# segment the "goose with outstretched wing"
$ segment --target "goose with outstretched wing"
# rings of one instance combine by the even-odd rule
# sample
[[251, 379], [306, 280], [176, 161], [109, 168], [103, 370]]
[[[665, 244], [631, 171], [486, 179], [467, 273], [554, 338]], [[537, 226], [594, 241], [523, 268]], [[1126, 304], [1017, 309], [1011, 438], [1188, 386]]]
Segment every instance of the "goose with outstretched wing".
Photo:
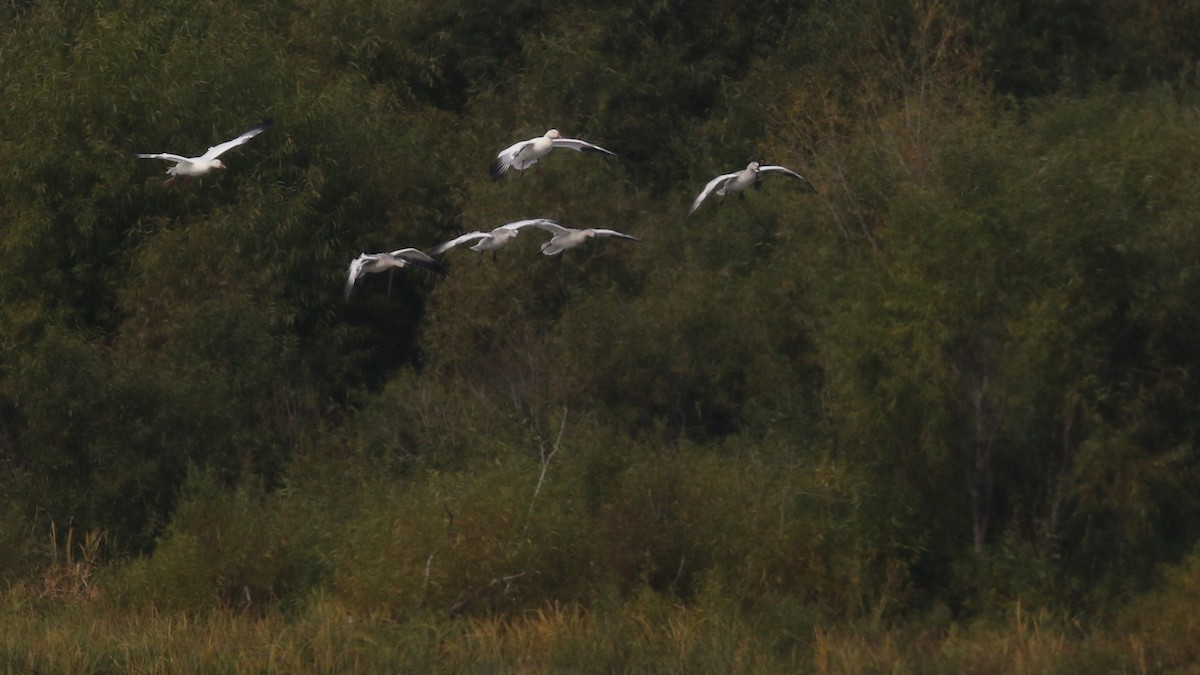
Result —
[[477, 251], [494, 251], [500, 248], [516, 237], [523, 228], [530, 226], [539, 226], [547, 224], [558, 225], [555, 221], [547, 219], [529, 219], [507, 223], [488, 232], [476, 231], [464, 234], [441, 244], [430, 250], [431, 255], [438, 255], [460, 245], [474, 242], [470, 249]]
[[510, 169], [515, 169], [522, 173], [529, 167], [536, 165], [540, 175], [540, 160], [556, 148], [564, 148], [587, 153], [601, 153], [616, 157], [613, 152], [583, 140], [562, 137], [558, 129], [550, 129], [543, 136], [516, 143], [500, 152], [490, 165], [490, 174], [493, 180], [499, 180]]
[[541, 252], [548, 256], [557, 255], [563, 251], [580, 245], [593, 238], [600, 237], [604, 238], [609, 237], [637, 241], [641, 241], [639, 238], [610, 229], [596, 228], [577, 229], [565, 227], [556, 223], [550, 222], [536, 225], [552, 233], [552, 238], [541, 245]]
[[166, 170], [170, 176], [164, 184], [169, 185], [177, 178], [181, 176], [187, 178], [202, 176], [215, 169], [227, 169], [226, 165], [218, 158], [228, 151], [244, 144], [267, 129], [272, 124], [272, 120], [266, 120], [235, 138], [213, 146], [200, 156], [191, 157], [170, 153], [134, 153], [139, 158], [158, 159], [174, 163]]
[[404, 268], [413, 265], [441, 273], [445, 273], [442, 266], [430, 256], [415, 248], [404, 248], [387, 252], [375, 253], [371, 254], [363, 253], [350, 263], [348, 276], [344, 289], [344, 297], [348, 300], [357, 281], [364, 275], [370, 273], [376, 273]]
[[796, 172], [786, 167], [775, 165], [763, 165], [759, 162], [752, 161], [742, 170], [718, 176], [707, 183], [703, 190], [693, 201], [688, 211], [688, 215], [692, 214], [710, 195], [714, 193], [722, 197], [729, 193], [740, 193], [751, 187], [757, 187], [760, 183], [762, 174], [776, 173], [800, 180], [811, 191], [815, 193], [816, 189], [808, 179]]

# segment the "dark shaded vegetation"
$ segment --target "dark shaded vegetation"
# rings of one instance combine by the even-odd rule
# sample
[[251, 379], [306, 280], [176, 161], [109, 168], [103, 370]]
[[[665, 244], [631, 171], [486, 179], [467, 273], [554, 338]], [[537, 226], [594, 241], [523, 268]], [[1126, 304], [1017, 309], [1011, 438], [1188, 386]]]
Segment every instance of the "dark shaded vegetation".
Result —
[[[1051, 669], [1195, 667], [1184, 600], [1194, 595], [1200, 522], [1200, 310], [1200, 116], [1197, 112], [1200, 9], [1154, 2], [647, 2], [622, 5], [436, 2], [127, 2], [13, 2], [0, 6], [0, 572], [9, 589], [33, 589], [62, 564], [61, 532], [92, 533], [98, 611], [306, 615], [305, 608], [389, 621], [511, 621], [514, 632], [541, 623], [616, 652], [567, 651], [547, 671], [595, 658], [599, 669], [644, 669], [662, 654], [638, 651], [638, 626], [709, 612], [730, 636], [757, 636], [747, 671], [810, 664], [817, 671], [969, 663], [955, 626], [974, 622], [998, 672], [1011, 665], [1004, 630], [1023, 636], [1034, 611]], [[528, 231], [494, 256], [451, 250], [446, 278], [410, 270], [367, 276], [343, 303], [346, 264], [361, 252], [432, 246], [457, 234], [534, 216], [633, 233], [642, 243], [598, 241], [550, 259], [537, 252], [544, 233]], [[490, 181], [486, 166], [500, 149], [553, 127], [613, 150], [619, 159], [559, 151], [544, 160], [541, 174]], [[164, 187], [163, 163], [130, 158], [134, 151], [199, 152], [267, 117], [276, 125], [225, 158], [229, 171]], [[819, 188], [815, 196], [782, 179], [683, 216], [705, 181], [757, 159], [798, 169]], [[741, 646], [711, 642], [694, 653], [734, 662]], [[411, 654], [439, 653], [414, 633]], [[1141, 636], [1136, 662], [1122, 636]]]

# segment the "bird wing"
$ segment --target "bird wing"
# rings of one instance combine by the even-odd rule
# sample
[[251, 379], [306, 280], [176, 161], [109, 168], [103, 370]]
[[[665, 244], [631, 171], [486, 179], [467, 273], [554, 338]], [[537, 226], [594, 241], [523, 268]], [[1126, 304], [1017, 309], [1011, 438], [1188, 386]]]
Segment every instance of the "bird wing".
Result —
[[497, 155], [497, 159], [505, 160], [511, 163], [515, 158], [519, 152], [527, 146], [535, 142], [537, 138], [521, 141], [516, 143], [502, 151]]
[[615, 153], [601, 147], [582, 140], [569, 138], [557, 138], [552, 140], [553, 146], [557, 148], [566, 148], [582, 152], [595, 152], [604, 153], [615, 157]]
[[773, 172], [780, 173], [801, 180], [811, 191], [815, 193], [816, 189], [809, 180], [800, 174], [792, 170], [782, 166], [774, 165], [759, 166], [758, 173]]
[[719, 176], [710, 180], [700, 194], [695, 198], [688, 211], [688, 215], [691, 215], [712, 192], [737, 176], [737, 171]]
[[461, 235], [453, 239], [443, 243], [431, 249], [430, 253], [436, 255], [444, 252], [458, 245], [469, 242], [491, 237], [491, 234], [477, 231]]
[[174, 162], [177, 164], [189, 163], [194, 161], [190, 158], [179, 155], [170, 153], [135, 153], [135, 156], [139, 158], [145, 158], [156, 159]]
[[244, 144], [265, 130], [273, 124], [272, 120], [267, 120], [254, 127], [244, 132], [236, 138], [211, 147], [206, 152], [201, 158], [209, 160], [215, 159], [229, 150]]
[[530, 223], [532, 225], [549, 232], [556, 236], [569, 233], [573, 229], [562, 226], [555, 221], [544, 219], [537, 219]]
[[357, 280], [362, 274], [362, 269], [365, 262], [375, 257], [364, 253], [352, 261], [349, 266], [348, 276], [344, 290], [344, 296], [347, 301]]
[[511, 222], [497, 228], [495, 230], [510, 230], [517, 231], [528, 226], [558, 225], [555, 221], [548, 219], [529, 219]]
[[422, 267], [439, 273], [444, 272], [442, 265], [425, 253], [415, 248], [404, 248], [389, 252], [394, 257], [402, 260], [407, 263]]
[[496, 181], [515, 164], [517, 156], [524, 148], [538, 139], [528, 139], [514, 144], [499, 153], [489, 166], [491, 177]]
[[623, 233], [614, 230], [598, 228], [593, 230], [596, 236], [610, 237], [614, 237], [637, 241], [641, 241], [639, 238]]
[[565, 249], [561, 242], [554, 239], [541, 243], [540, 250], [545, 256], [553, 256], [562, 253]]

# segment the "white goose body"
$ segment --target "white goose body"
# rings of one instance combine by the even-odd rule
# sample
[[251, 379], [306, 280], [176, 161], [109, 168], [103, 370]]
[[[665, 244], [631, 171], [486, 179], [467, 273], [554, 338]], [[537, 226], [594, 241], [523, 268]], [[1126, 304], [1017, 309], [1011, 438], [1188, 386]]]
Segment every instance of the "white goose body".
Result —
[[708, 182], [700, 194], [695, 198], [688, 211], [688, 215], [692, 214], [703, 202], [709, 195], [714, 193], [722, 197], [729, 193], [740, 193], [749, 188], [758, 185], [763, 173], [778, 173], [801, 180], [810, 191], [816, 192], [815, 188], [804, 176], [786, 167], [774, 165], [763, 165], [756, 161], [752, 161], [742, 170], [717, 176]]
[[557, 129], [550, 129], [543, 136], [516, 143], [500, 152], [489, 166], [491, 177], [498, 181], [510, 168], [523, 172], [531, 166], [537, 165], [540, 172], [540, 160], [556, 148], [566, 148], [581, 152], [601, 153], [616, 157], [615, 153], [588, 142], [577, 139], [563, 138]]
[[537, 225], [555, 235], [550, 240], [541, 244], [541, 252], [548, 256], [556, 255], [565, 250], [578, 246], [595, 237], [609, 237], [620, 238], [635, 241], [641, 241], [636, 237], [610, 229], [598, 228], [575, 229], [562, 226], [555, 223], [546, 223]]
[[436, 261], [424, 253], [414, 248], [404, 248], [386, 252], [369, 254], [363, 253], [350, 263], [348, 276], [344, 289], [344, 297], [348, 300], [355, 284], [365, 274], [382, 272], [414, 265], [441, 272], [442, 268]]
[[171, 153], [136, 153], [136, 157], [162, 160], [174, 163], [166, 170], [170, 177], [165, 183], [169, 185], [179, 176], [190, 178], [202, 176], [216, 169], [227, 169], [226, 165], [218, 158], [227, 151], [244, 144], [267, 129], [272, 124], [272, 120], [266, 120], [235, 138], [211, 147], [202, 155], [194, 157], [189, 157]]
[[502, 247], [517, 236], [522, 228], [533, 225], [538, 226], [546, 224], [558, 225], [553, 220], [545, 219], [529, 219], [509, 223], [494, 229], [489, 232], [476, 231], [464, 234], [437, 246], [431, 250], [432, 254], [437, 255], [462, 244], [474, 242], [470, 249], [476, 251], [493, 251]]

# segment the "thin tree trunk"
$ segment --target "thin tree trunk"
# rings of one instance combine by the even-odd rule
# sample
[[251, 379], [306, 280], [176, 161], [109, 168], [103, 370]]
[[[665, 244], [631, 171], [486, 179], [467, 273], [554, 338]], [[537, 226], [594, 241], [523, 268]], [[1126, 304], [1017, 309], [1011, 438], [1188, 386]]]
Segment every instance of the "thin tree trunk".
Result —
[[987, 402], [988, 377], [984, 376], [982, 383], [975, 393], [973, 404], [974, 432], [971, 442], [973, 449], [973, 465], [971, 474], [968, 480], [968, 488], [971, 499], [973, 535], [973, 548], [976, 553], [981, 553], [986, 542], [993, 513], [994, 481], [994, 446], [1003, 422], [1004, 414], [1003, 410], [996, 410]]

